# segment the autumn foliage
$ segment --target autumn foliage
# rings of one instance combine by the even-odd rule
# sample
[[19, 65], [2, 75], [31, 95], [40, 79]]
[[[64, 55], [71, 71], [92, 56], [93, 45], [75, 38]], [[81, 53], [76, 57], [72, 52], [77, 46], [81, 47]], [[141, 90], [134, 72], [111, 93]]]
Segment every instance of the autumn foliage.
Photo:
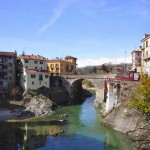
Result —
[[131, 96], [131, 100], [130, 105], [131, 108], [134, 108], [138, 110], [144, 115], [148, 116], [150, 119], [150, 77], [146, 76], [145, 76], [141, 79], [141, 83], [140, 84], [136, 89]]

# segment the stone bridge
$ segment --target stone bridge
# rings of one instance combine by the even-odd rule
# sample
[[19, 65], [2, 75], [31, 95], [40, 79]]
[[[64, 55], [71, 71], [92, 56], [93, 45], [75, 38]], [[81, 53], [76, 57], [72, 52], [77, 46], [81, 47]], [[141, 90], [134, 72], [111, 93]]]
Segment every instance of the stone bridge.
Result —
[[105, 75], [67, 75], [63, 76], [60, 76], [59, 78], [59, 82], [60, 80], [63, 87], [64, 87], [70, 92], [71, 87], [75, 86], [73, 87], [78, 88], [78, 85], [81, 85], [82, 80], [88, 80], [92, 82], [95, 88], [96, 92], [96, 98], [94, 102], [94, 103], [97, 107], [102, 101], [103, 103], [104, 97], [104, 82], [107, 78], [107, 76]]

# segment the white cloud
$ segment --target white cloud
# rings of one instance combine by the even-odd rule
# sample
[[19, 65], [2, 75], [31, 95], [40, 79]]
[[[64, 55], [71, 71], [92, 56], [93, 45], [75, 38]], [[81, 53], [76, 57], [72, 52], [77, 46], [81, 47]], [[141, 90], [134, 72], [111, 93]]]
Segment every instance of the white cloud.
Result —
[[62, 15], [64, 11], [68, 6], [70, 3], [70, 1], [68, 0], [61, 0], [61, 1], [58, 6], [53, 12], [53, 14], [49, 21], [43, 25], [39, 31], [39, 33], [43, 33], [44, 32], [54, 24], [55, 24], [56, 21], [59, 20], [59, 19]]
[[131, 57], [127, 57], [126, 59], [124, 58], [104, 58], [90, 59], [79, 59], [77, 62], [78, 66], [77, 67], [92, 66], [100, 65], [106, 63], [110, 63], [114, 64], [125, 63], [126, 62], [127, 63], [131, 63]]

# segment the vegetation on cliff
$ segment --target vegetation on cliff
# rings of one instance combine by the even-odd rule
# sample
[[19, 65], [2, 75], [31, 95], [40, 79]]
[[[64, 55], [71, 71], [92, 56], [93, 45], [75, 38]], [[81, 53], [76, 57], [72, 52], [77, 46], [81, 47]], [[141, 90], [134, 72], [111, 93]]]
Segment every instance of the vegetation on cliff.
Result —
[[131, 108], [134, 108], [138, 110], [144, 115], [146, 115], [150, 120], [150, 77], [146, 76], [144, 76], [141, 80], [141, 84], [137, 87], [131, 96], [131, 100], [130, 105]]

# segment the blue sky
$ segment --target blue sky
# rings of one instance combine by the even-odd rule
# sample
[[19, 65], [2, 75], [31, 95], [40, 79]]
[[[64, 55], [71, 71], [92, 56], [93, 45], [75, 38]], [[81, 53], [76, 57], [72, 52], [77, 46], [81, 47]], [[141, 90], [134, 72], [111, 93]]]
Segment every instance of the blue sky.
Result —
[[125, 50], [126, 52], [126, 61], [129, 62], [132, 50], [140, 46], [140, 41], [145, 33], [150, 33], [150, 0], [0, 0], [0, 51], [13, 51], [17, 50], [18, 54], [21, 54], [23, 50], [27, 54], [37, 54], [42, 55], [48, 58], [63, 57], [69, 54], [78, 58], [78, 66], [93, 65], [97, 65], [106, 62], [120, 62], [125, 61]]

